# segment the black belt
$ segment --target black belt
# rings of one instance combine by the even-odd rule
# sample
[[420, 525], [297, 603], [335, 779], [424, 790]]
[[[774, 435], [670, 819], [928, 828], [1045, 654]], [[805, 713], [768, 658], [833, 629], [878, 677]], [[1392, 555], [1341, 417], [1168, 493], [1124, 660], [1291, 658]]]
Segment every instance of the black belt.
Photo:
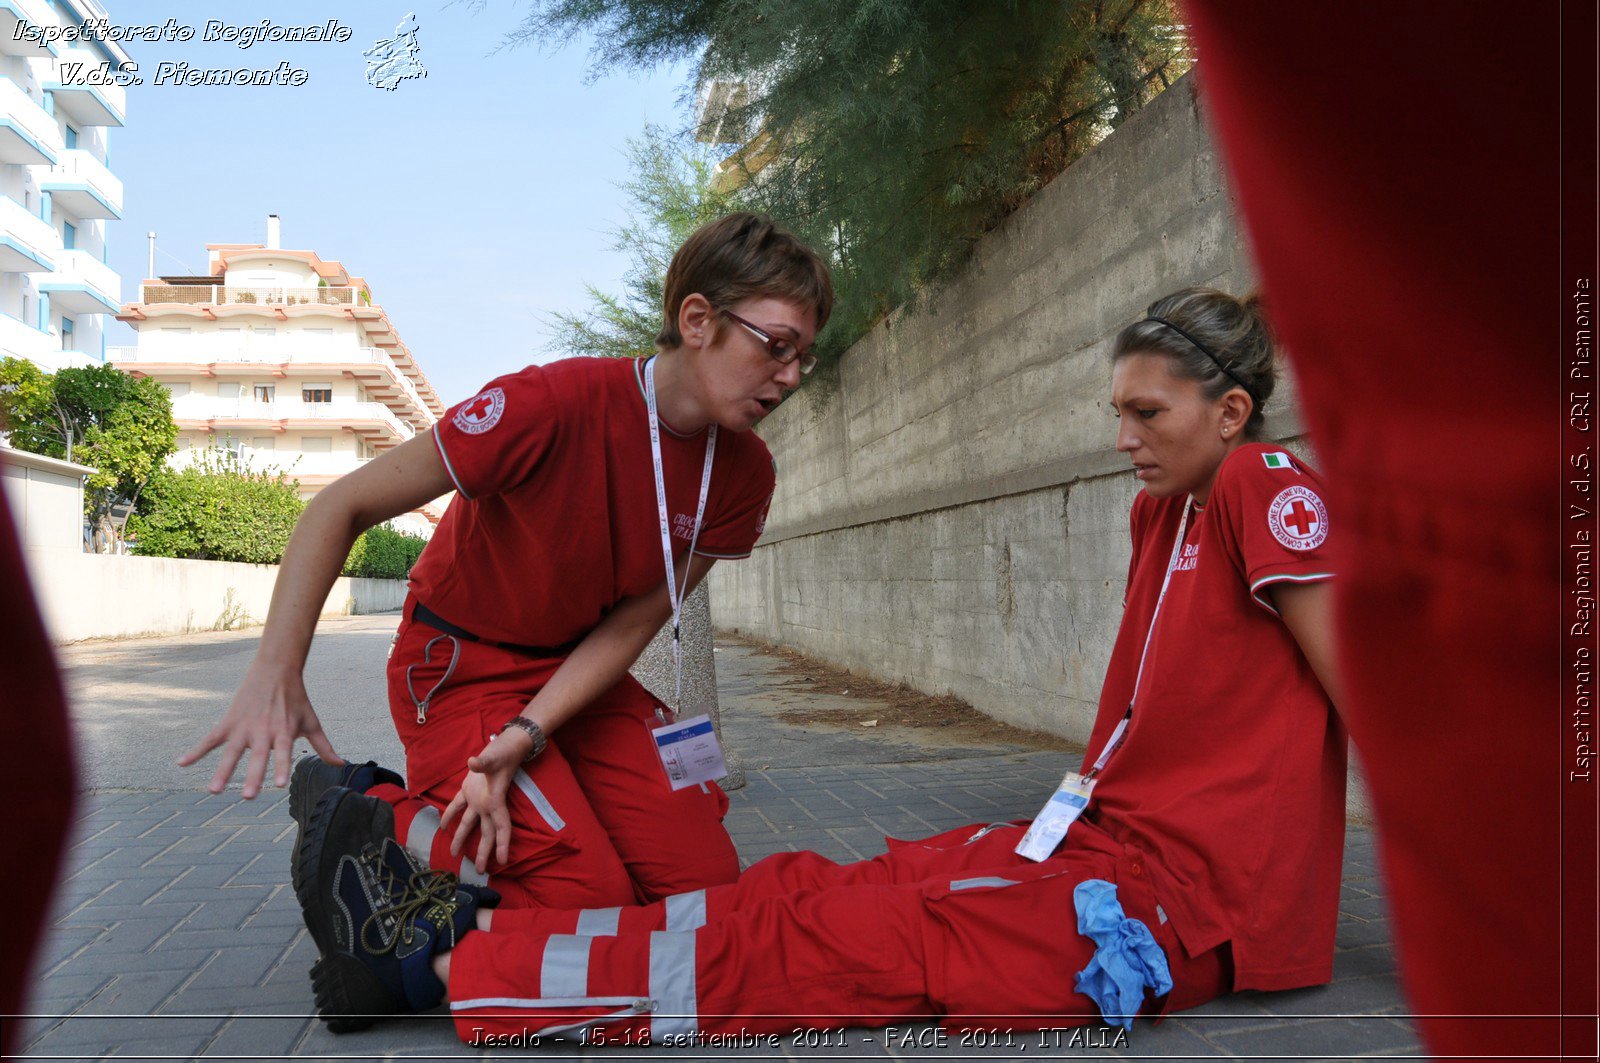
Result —
[[490, 646], [537, 658], [564, 657], [573, 651], [581, 640], [577, 640], [558, 646], [537, 646], [496, 641], [480, 637], [443, 619], [420, 602], [416, 602], [413, 611], [413, 618], [443, 633], [471, 642]]

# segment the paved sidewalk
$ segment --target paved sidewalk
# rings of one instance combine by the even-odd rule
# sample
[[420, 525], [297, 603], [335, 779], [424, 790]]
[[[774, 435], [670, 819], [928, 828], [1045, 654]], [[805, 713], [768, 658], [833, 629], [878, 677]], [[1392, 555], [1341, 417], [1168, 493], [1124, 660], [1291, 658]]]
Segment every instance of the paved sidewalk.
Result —
[[[22, 1043], [23, 1058], [478, 1058], [440, 1014], [383, 1023], [367, 1032], [334, 1038], [312, 1016], [307, 970], [315, 957], [287, 879], [293, 828], [281, 791], [270, 790], [254, 802], [203, 793], [204, 774], [191, 779], [162, 767], [210, 724], [254, 650], [256, 633], [244, 632], [75, 647], [64, 654], [79, 717], [91, 721], [88, 768], [98, 791], [85, 797], [53, 931], [47, 942]], [[941, 741], [891, 724], [867, 731], [854, 723], [870, 704], [853, 697], [811, 694], [774, 670], [774, 659], [746, 647], [723, 645], [717, 654], [727, 745], [743, 753], [750, 784], [736, 795], [727, 823], [745, 861], [803, 847], [846, 861], [881, 852], [883, 836], [915, 837], [965, 823], [1031, 816], [1063, 771], [1064, 754], [986, 740]], [[1142, 1021], [1120, 1042], [1107, 1030], [1017, 1035], [974, 1047], [941, 1038], [927, 1023], [784, 1040], [777, 1050], [649, 1050], [672, 1058], [778, 1056], [1045, 1058], [1095, 1053], [1122, 1058], [1327, 1058], [1418, 1056], [1421, 1049], [1403, 1014], [1370, 834], [1353, 827], [1348, 839], [1334, 984], [1292, 993], [1235, 995], [1156, 1026]], [[311, 693], [338, 748], [399, 763], [393, 738], [371, 728], [384, 720], [378, 680], [394, 616], [357, 618], [322, 625], [309, 669]], [[537, 1048], [541, 1060], [598, 1054], [561, 1042]], [[803, 703], [809, 711], [805, 724], [786, 723], [779, 714]], [[607, 1049], [607, 1059], [639, 1058], [638, 1049]], [[527, 1057], [528, 1051], [502, 1051], [496, 1057]]]

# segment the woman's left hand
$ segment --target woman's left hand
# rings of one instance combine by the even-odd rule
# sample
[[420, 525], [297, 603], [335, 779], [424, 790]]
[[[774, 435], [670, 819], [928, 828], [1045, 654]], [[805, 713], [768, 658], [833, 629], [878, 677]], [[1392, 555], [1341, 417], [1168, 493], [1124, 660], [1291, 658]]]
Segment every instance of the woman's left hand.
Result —
[[468, 758], [468, 771], [459, 791], [442, 815], [441, 828], [448, 828], [458, 814], [462, 818], [451, 844], [451, 854], [459, 857], [475, 826], [480, 832], [480, 841], [474, 863], [480, 871], [488, 872], [491, 852], [497, 865], [504, 866], [510, 859], [511, 823], [506, 801], [509, 788], [528, 750], [523, 743], [531, 744], [531, 739], [522, 732], [513, 730], [496, 736], [477, 757]]

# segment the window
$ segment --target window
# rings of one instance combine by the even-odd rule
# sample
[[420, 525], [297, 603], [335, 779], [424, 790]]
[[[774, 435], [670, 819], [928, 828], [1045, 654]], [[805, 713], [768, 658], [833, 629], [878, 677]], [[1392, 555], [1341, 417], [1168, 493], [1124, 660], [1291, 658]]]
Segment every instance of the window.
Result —
[[161, 327], [159, 331], [159, 345], [156, 349], [163, 355], [168, 355], [180, 360], [190, 349], [191, 329], [187, 327]]
[[165, 385], [171, 396], [175, 398], [183, 396], [187, 396], [190, 392], [190, 384], [187, 382], [172, 382]]
[[74, 321], [70, 317], [62, 316], [60, 330], [61, 338], [61, 349], [65, 351], [76, 350], [74, 334]]
[[79, 147], [78, 140], [79, 134], [78, 130], [69, 124], [64, 124], [65, 147], [69, 149], [75, 149]]
[[77, 231], [76, 226], [69, 222], [63, 221], [63, 246], [65, 250], [72, 250], [76, 248], [76, 235]]
[[236, 400], [240, 397], [241, 391], [241, 385], [236, 382], [220, 382], [217, 386], [219, 398]]
[[332, 436], [304, 436], [301, 441], [301, 452], [306, 453], [331, 453]]
[[265, 451], [272, 452], [276, 450], [276, 439], [272, 436], [267, 436], [263, 437], [254, 437], [251, 441], [251, 449], [258, 452]]
[[301, 399], [304, 403], [332, 403], [332, 383], [308, 382], [302, 385]]
[[253, 397], [254, 401], [262, 403], [272, 403], [275, 399], [275, 385], [269, 384], [256, 384], [253, 388]]

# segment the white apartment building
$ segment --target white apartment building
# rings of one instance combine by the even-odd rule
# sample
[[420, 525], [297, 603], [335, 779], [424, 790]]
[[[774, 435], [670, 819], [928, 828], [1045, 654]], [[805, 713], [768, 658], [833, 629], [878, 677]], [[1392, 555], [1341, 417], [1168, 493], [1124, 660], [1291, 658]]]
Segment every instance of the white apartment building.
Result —
[[67, 365], [97, 364], [105, 359], [105, 328], [121, 299], [121, 279], [107, 264], [106, 226], [122, 214], [123, 184], [108, 168], [108, 130], [124, 125], [126, 91], [116, 84], [85, 84], [130, 58], [116, 42], [18, 40], [19, 26], [82, 26], [86, 20], [109, 17], [98, 0], [0, 0], [0, 355], [27, 358], [49, 372]]
[[[126, 304], [116, 318], [138, 331], [137, 347], [110, 347], [107, 360], [125, 372], [158, 380], [170, 390], [179, 433], [175, 466], [193, 461], [210, 446], [233, 451], [253, 469], [279, 469], [299, 481], [302, 497], [310, 497], [332, 480], [432, 426], [446, 409], [363, 279], [312, 251], [281, 249], [277, 216], [269, 216], [266, 244], [208, 244], [211, 274], [197, 277], [169, 276], [144, 281], [140, 301]], [[395, 522], [401, 529], [427, 535], [443, 514], [444, 498]]]

